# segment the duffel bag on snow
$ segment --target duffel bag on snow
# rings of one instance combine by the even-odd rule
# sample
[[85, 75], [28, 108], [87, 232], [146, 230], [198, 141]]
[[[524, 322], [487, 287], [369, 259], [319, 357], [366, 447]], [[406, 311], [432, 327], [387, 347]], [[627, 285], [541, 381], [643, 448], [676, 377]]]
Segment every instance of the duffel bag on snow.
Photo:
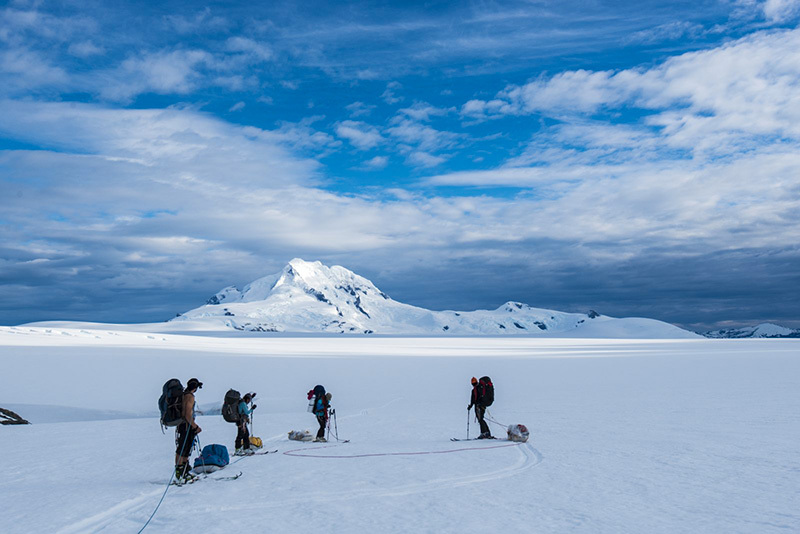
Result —
[[216, 471], [223, 468], [229, 464], [229, 454], [226, 446], [219, 444], [210, 444], [203, 447], [201, 454], [194, 460], [194, 471], [200, 473], [208, 473]]
[[309, 430], [299, 431], [293, 430], [288, 433], [289, 440], [304, 441], [312, 441], [313, 437]]
[[263, 442], [261, 438], [259, 437], [251, 437], [249, 438], [251, 446], [251, 447], [260, 448], [264, 447], [263, 446]]
[[507, 431], [509, 441], [520, 442], [526, 442], [529, 437], [529, 432], [526, 426], [521, 424], [512, 424], [514, 425], [509, 425]]

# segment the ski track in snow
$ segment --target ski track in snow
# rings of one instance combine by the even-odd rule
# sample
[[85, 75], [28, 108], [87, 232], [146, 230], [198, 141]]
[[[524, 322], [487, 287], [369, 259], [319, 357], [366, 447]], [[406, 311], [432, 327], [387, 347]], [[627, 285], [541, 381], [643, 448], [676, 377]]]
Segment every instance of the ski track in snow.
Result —
[[[290, 505], [314, 502], [320, 504], [355, 499], [365, 497], [396, 497], [442, 490], [516, 476], [543, 463], [543, 455], [530, 444], [526, 443], [515, 447], [520, 454], [513, 464], [505, 468], [484, 473], [455, 477], [439, 478], [424, 482], [397, 486], [383, 489], [375, 489], [353, 490], [345, 493], [339, 492], [329, 492], [307, 493], [297, 497], [264, 503], [260, 506], [267, 508], [278, 508]], [[220, 511], [235, 511], [245, 509], [249, 506], [223, 506]]]
[[[296, 497], [263, 503], [262, 508], [280, 508], [285, 506], [313, 502], [319, 504], [356, 499], [364, 497], [396, 497], [443, 490], [516, 476], [543, 463], [543, 455], [529, 443], [521, 443], [513, 447], [520, 453], [514, 463], [502, 469], [482, 473], [456, 477], [437, 478], [426, 482], [403, 485], [382, 489], [371, 489], [353, 490], [346, 492], [329, 492], [307, 493]], [[121, 522], [132, 525], [143, 524], [140, 517], [147, 516], [163, 489], [158, 489], [121, 502], [102, 512], [81, 520], [58, 530], [56, 534], [74, 534], [92, 532], [100, 532]], [[247, 509], [250, 505], [220, 507], [219, 512], [229, 512]], [[175, 491], [189, 490], [190, 488], [171, 488], [166, 496]], [[240, 457], [234, 463], [249, 457]], [[335, 448], [342, 444], [323, 448]]]
[[120, 515], [124, 513], [127, 515], [134, 511], [149, 507], [150, 508], [154, 507], [155, 500], [164, 490], [161, 488], [124, 501], [104, 511], [62, 528], [55, 533], [58, 534], [75, 534], [91, 532], [100, 532], [107, 527], [120, 520]]

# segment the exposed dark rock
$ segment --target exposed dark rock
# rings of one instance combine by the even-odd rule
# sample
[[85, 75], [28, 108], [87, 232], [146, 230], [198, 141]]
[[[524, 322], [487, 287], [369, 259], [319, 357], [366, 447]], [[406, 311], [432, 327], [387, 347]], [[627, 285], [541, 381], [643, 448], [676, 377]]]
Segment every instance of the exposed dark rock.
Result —
[[587, 314], [590, 319], [592, 319], [596, 318], [600, 316], [600, 314], [593, 310], [590, 310]]
[[330, 301], [327, 299], [323, 293], [311, 288], [305, 290], [307, 294], [314, 296], [318, 300], [325, 303], [330, 304]]
[[547, 325], [543, 323], [538, 321], [534, 321], [534, 324], [539, 328], [542, 330], [547, 330]]
[[445, 331], [449, 330], [449, 326], [445, 325], [443, 328], [443, 331]]
[[1, 408], [0, 409], [0, 424], [5, 425], [13, 425], [30, 424], [30, 422], [24, 419], [13, 411]]
[[498, 324], [499, 328], [502, 329], [506, 329], [506, 327], [504, 325], [500, 324]]
[[516, 322], [514, 322], [513, 325], [519, 329], [527, 329], [524, 326]]
[[368, 318], [371, 318], [369, 314], [361, 307], [361, 303], [360, 296], [358, 298], [357, 296], [354, 304], [357, 309]]

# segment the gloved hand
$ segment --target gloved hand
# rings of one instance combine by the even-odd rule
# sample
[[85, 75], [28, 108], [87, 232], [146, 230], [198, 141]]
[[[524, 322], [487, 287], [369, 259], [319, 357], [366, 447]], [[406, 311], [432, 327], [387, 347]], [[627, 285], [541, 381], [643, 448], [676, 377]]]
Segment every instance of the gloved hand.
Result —
[[468, 405], [467, 410], [470, 411], [472, 407], [472, 405]]
[[254, 403], [251, 408], [251, 410], [255, 410], [257, 407], [256, 403], [255, 405]]

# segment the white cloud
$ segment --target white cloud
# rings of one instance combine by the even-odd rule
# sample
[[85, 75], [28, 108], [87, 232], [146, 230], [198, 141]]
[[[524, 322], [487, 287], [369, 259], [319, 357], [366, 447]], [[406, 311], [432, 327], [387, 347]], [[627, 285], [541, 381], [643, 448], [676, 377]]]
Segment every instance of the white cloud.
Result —
[[415, 151], [410, 153], [407, 159], [408, 163], [414, 166], [429, 168], [435, 167], [445, 162], [448, 158], [441, 155], [435, 155], [421, 151]]
[[245, 37], [238, 36], [229, 38], [226, 43], [225, 49], [230, 52], [239, 52], [248, 54], [258, 61], [269, 61], [273, 59], [273, 53], [271, 49], [268, 45]]
[[239, 111], [245, 108], [246, 104], [242, 101], [240, 101], [235, 104], [229, 108], [229, 112], [234, 112]]
[[78, 57], [85, 58], [93, 56], [101, 55], [105, 53], [105, 49], [97, 45], [90, 41], [82, 41], [70, 44], [68, 51], [70, 54]]
[[362, 102], [357, 101], [350, 104], [344, 107], [350, 112], [350, 116], [355, 118], [368, 115], [377, 107], [374, 105], [369, 105]]
[[268, 135], [277, 142], [284, 144], [300, 152], [309, 150], [322, 153], [318, 157], [326, 155], [332, 150], [342, 146], [342, 142], [337, 140], [332, 136], [327, 133], [314, 129], [313, 124], [324, 118], [321, 116], [312, 116], [304, 119], [297, 123], [283, 121], [279, 123], [279, 128], [268, 134], [262, 132], [261, 136]]
[[766, 0], [763, 5], [763, 10], [766, 19], [772, 22], [784, 22], [795, 18], [800, 12], [800, 1], [796, 0]]
[[211, 9], [207, 7], [193, 15], [168, 15], [164, 18], [170, 26], [176, 31], [181, 34], [212, 32], [223, 30], [229, 27], [229, 24], [224, 17], [213, 15]]
[[336, 133], [339, 137], [348, 140], [352, 145], [360, 150], [368, 150], [382, 144], [385, 140], [380, 133], [377, 128], [366, 123], [357, 121], [348, 120], [337, 123], [335, 127]]
[[387, 104], [392, 105], [396, 104], [402, 101], [404, 97], [396, 95], [396, 91], [403, 87], [399, 82], [394, 81], [389, 83], [388, 83], [386, 88], [381, 97]]
[[638, 108], [647, 112], [642, 124], [661, 129], [664, 142], [676, 148], [689, 148], [698, 153], [719, 154], [735, 152], [759, 138], [774, 136], [800, 137], [800, 29], [776, 32], [761, 32], [713, 49], [676, 56], [650, 69], [638, 68], [619, 71], [571, 71], [535, 80], [523, 86], [511, 86], [499, 93], [496, 99], [487, 101], [473, 100], [465, 103], [460, 112], [466, 117], [485, 118], [508, 115], [542, 114], [570, 121], [576, 116], [615, 111], [625, 108]]
[[673, 21], [656, 26], [653, 28], [642, 30], [634, 33], [626, 40], [631, 43], [645, 43], [649, 44], [666, 40], [675, 40], [683, 38], [693, 38], [703, 34], [706, 30], [702, 25], [685, 21]]
[[417, 102], [409, 108], [404, 108], [399, 110], [398, 113], [404, 114], [413, 119], [422, 122], [430, 121], [431, 117], [439, 117], [448, 115], [450, 113], [455, 111], [455, 108], [444, 109], [436, 107], [424, 102]]
[[202, 79], [198, 68], [212, 60], [211, 54], [201, 50], [177, 50], [175, 51], [163, 51], [136, 57], [131, 57], [123, 61], [118, 68], [109, 73], [107, 83], [99, 88], [101, 95], [106, 99], [125, 101], [143, 92], [170, 93], [187, 93], [195, 89]]
[[369, 160], [365, 161], [362, 166], [363, 168], [371, 170], [379, 170], [384, 168], [388, 165], [389, 159], [387, 156], [375, 156]]
[[399, 116], [392, 120], [392, 126], [387, 128], [386, 132], [396, 139], [404, 143], [416, 145], [423, 151], [431, 151], [453, 147], [461, 136], [458, 134], [451, 132], [437, 130], [431, 127], [401, 116]]

